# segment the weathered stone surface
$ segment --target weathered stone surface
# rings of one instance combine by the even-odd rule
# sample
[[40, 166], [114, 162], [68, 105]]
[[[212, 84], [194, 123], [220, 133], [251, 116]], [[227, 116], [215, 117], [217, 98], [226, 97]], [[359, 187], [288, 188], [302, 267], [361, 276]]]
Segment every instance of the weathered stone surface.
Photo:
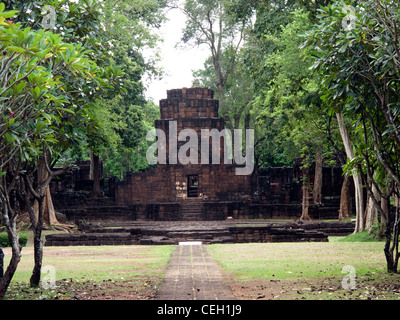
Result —
[[206, 247], [201, 245], [185, 245], [183, 246], [177, 246], [171, 258], [163, 280], [156, 295], [156, 300], [220, 300], [224, 301], [229, 300], [234, 300], [235, 298], [230, 288], [225, 281], [219, 266], [207, 251]]
[[[118, 205], [132, 205], [145, 203], [173, 202], [187, 199], [190, 195], [188, 177], [196, 175], [198, 181], [196, 198], [202, 199], [217, 200], [231, 199], [240, 200], [252, 194], [253, 176], [236, 175], [236, 165], [227, 165], [223, 163], [223, 142], [218, 151], [222, 164], [201, 164], [200, 154], [201, 148], [201, 130], [205, 129], [221, 131], [224, 127], [224, 119], [218, 116], [218, 100], [213, 99], [213, 91], [206, 88], [185, 88], [167, 90], [167, 99], [160, 100], [160, 109], [161, 119], [155, 121], [155, 127], [166, 133], [167, 139], [166, 152], [168, 164], [162, 164], [148, 171], [133, 175], [116, 184], [115, 191], [115, 198]], [[197, 164], [191, 164], [183, 165], [179, 163], [175, 164], [169, 162], [169, 131], [170, 121], [175, 121], [177, 125], [177, 134], [184, 129], [194, 130], [198, 136], [198, 151]], [[169, 213], [159, 212], [157, 218], [166, 219], [170, 217]], [[212, 147], [210, 139], [210, 157], [212, 156]], [[184, 143], [178, 142], [178, 146]]]
[[129, 224], [107, 223], [86, 226], [84, 233], [70, 234], [54, 234], [46, 236], [45, 246], [92, 245], [124, 245], [137, 244], [146, 245], [177, 244], [184, 241], [200, 241], [205, 244], [218, 243], [239, 243], [262, 242], [291, 242], [314, 241], [328, 241], [328, 235], [341, 235], [350, 234], [354, 229], [354, 223], [328, 222], [320, 223], [316, 222], [302, 223], [272, 223], [268, 225], [242, 225], [233, 221], [227, 221], [215, 222], [211, 221], [197, 222], [133, 222]]
[[[222, 140], [218, 151], [222, 164], [191, 164], [185, 165], [169, 163], [161, 164], [144, 172], [129, 174], [121, 181], [114, 179], [101, 179], [105, 197], [93, 199], [89, 197], [93, 182], [89, 178], [90, 163], [84, 161], [74, 170], [65, 174], [51, 184], [54, 206], [69, 221], [87, 220], [92, 221], [145, 221], [224, 220], [228, 217], [239, 219], [298, 219], [301, 214], [301, 177], [300, 162], [295, 160], [292, 167], [284, 167], [259, 169], [255, 167], [252, 175], [236, 175], [236, 165], [222, 163], [224, 152]], [[182, 129], [193, 129], [200, 137], [202, 129], [224, 129], [224, 121], [218, 114], [219, 101], [214, 98], [214, 92], [206, 88], [183, 88], [167, 90], [167, 99], [160, 100], [160, 109], [161, 119], [155, 121], [155, 127], [164, 131], [167, 136], [167, 160], [169, 151], [168, 138], [170, 121], [176, 121], [178, 134]], [[323, 167], [323, 205], [310, 205], [309, 212], [312, 219], [330, 219], [338, 217], [340, 188], [343, 180], [340, 168]], [[193, 192], [189, 185], [190, 177], [196, 177], [198, 183]], [[178, 147], [186, 142], [180, 140]], [[202, 145], [199, 138], [199, 152]], [[210, 160], [212, 153], [210, 140]], [[309, 180], [313, 180], [312, 173]]]

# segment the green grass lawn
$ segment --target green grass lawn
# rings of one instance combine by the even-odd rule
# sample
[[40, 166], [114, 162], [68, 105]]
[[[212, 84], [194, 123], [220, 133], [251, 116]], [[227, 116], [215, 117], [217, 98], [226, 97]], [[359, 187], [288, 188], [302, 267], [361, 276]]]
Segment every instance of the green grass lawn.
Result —
[[309, 243], [265, 243], [237, 244], [229, 246], [223, 245], [214, 245], [209, 247], [209, 251], [213, 256], [228, 272], [232, 273], [239, 279], [244, 281], [249, 280], [271, 280], [275, 279], [288, 280], [294, 280], [327, 277], [341, 277], [341, 270], [346, 265], [350, 265], [354, 266], [360, 275], [370, 272], [377, 271], [381, 271], [385, 269], [385, 259], [383, 253], [382, 243], [377, 242], [363, 243], [346, 243], [342, 242], [322, 243], [315, 242]]
[[[233, 286], [244, 292], [242, 298], [249, 299], [262, 298], [271, 299], [397, 299], [400, 295], [400, 275], [389, 275], [386, 271], [386, 263], [383, 251], [383, 242], [374, 241], [366, 242], [345, 242], [345, 237], [333, 237], [330, 242], [274, 243], [260, 243], [225, 245], [216, 244], [208, 247], [211, 254], [222, 267], [225, 273], [230, 276]], [[342, 273], [342, 268], [346, 266], [354, 267], [356, 288], [352, 290], [347, 290], [342, 287], [342, 281], [348, 272]]]
[[[366, 234], [344, 237], [330, 237], [328, 242], [274, 243], [222, 244], [208, 245], [207, 250], [221, 266], [234, 292], [238, 299], [397, 299], [400, 295], [400, 274], [387, 274], [382, 241], [375, 241]], [[56, 289], [46, 290], [29, 288], [29, 280], [33, 267], [33, 250], [31, 238], [23, 249], [21, 261], [11, 284], [7, 299], [152, 299], [163, 277], [167, 263], [175, 246], [94, 246], [44, 247], [43, 267], [51, 266], [55, 269]], [[347, 274], [342, 272], [344, 266], [354, 267], [356, 288], [352, 290], [343, 288], [342, 281]], [[6, 258], [6, 266], [10, 258], [10, 248], [5, 248]]]
[[[12, 281], [7, 299], [36, 299], [40, 297], [45, 299], [58, 298], [77, 298], [82, 299], [82, 293], [85, 292], [95, 297], [112, 289], [114, 298], [136, 298], [125, 292], [126, 296], [121, 296], [121, 292], [117, 293], [116, 290], [135, 291], [139, 298], [151, 298], [163, 277], [164, 271], [170, 256], [173, 250], [173, 246], [81, 246], [59, 247], [44, 247], [42, 268], [50, 265], [55, 271], [55, 277], [57, 288], [51, 292], [46, 292], [42, 290], [29, 288], [29, 280], [33, 267], [33, 247], [28, 244], [22, 251], [22, 257]], [[5, 256], [5, 267], [7, 266], [11, 255], [10, 248], [4, 248]], [[102, 292], [92, 291], [100, 287]], [[47, 275], [42, 274], [42, 278]]]

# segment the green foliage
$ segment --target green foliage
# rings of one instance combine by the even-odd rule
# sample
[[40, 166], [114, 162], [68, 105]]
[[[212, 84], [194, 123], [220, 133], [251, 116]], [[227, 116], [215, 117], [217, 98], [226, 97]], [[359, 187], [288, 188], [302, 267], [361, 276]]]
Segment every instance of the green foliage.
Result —
[[258, 147], [258, 157], [259, 165], [290, 165], [293, 159], [299, 157], [305, 158], [305, 164], [313, 161], [318, 150], [323, 150], [325, 159], [334, 159], [334, 152], [328, 138], [333, 139], [332, 135], [335, 129], [323, 103], [320, 98], [319, 87], [319, 78], [312, 75], [308, 68], [311, 63], [309, 56], [304, 48], [299, 48], [303, 41], [301, 35], [312, 27], [308, 12], [294, 11], [291, 15], [291, 22], [281, 27], [281, 32], [273, 35], [265, 35], [266, 40], [276, 49], [265, 58], [265, 65], [270, 71], [271, 76], [264, 89], [259, 92], [256, 101], [257, 116], [256, 120], [261, 132], [260, 136], [266, 137]]
[[[154, 118], [154, 108], [148, 108], [144, 96], [144, 86], [142, 80], [145, 73], [156, 76], [160, 73], [154, 66], [154, 61], [146, 61], [140, 52], [145, 47], [154, 48], [159, 40], [158, 36], [152, 31], [151, 27], [158, 27], [163, 18], [161, 11], [162, 2], [147, 0], [141, 2], [126, 0], [116, 3], [112, 1], [105, 1], [103, 22], [106, 27], [111, 39], [106, 43], [110, 57], [109, 66], [117, 65], [121, 67], [122, 74], [117, 85], [121, 88], [121, 92], [113, 92], [93, 101], [91, 105], [91, 119], [84, 133], [85, 139], [85, 145], [103, 160], [104, 175], [107, 177], [111, 176], [122, 177], [128, 172], [145, 168], [149, 165], [145, 160], [145, 147], [147, 150], [147, 142], [145, 138], [147, 130], [154, 126], [154, 121], [157, 117], [159, 111]], [[82, 146], [77, 146], [75, 150], [82, 150]]]
[[[0, 247], [10, 247], [10, 244], [8, 234], [5, 232], [0, 232]], [[26, 246], [28, 239], [28, 237], [26, 233], [20, 233], [19, 236], [19, 243], [22, 247]]]
[[[122, 96], [117, 96], [111, 100], [99, 99], [91, 105], [91, 113], [94, 120], [90, 122], [86, 129], [87, 143], [104, 161], [103, 165], [104, 171], [104, 175], [107, 177], [113, 176], [123, 178], [126, 173], [130, 171], [137, 171], [148, 166], [145, 156], [148, 145], [145, 136], [148, 130], [154, 126], [154, 120], [159, 118], [158, 107], [150, 103], [146, 104], [146, 108], [136, 105], [124, 105]], [[75, 152], [79, 152], [80, 145], [78, 145]]]
[[22, 28], [28, 27], [32, 30], [39, 30], [49, 26], [49, 22], [46, 18], [50, 12], [47, 6], [53, 6], [56, 16], [53, 22], [55, 27], [50, 31], [61, 35], [65, 42], [74, 43], [78, 44], [91, 51], [88, 55], [93, 60], [100, 65], [105, 57], [104, 55], [107, 48], [102, 44], [106, 36], [104, 24], [101, 23], [101, 18], [103, 14], [102, 8], [104, 6], [101, 1], [95, 0], [67, 1], [69, 0], [38, 0], [32, 1], [22, 0], [4, 0], [6, 10], [17, 9], [18, 13], [12, 21], [21, 23]]
[[339, 240], [338, 238], [338, 242], [368, 242], [381, 241], [383, 240], [373, 233], [371, 233], [368, 231], [362, 231], [364, 232], [359, 232], [348, 235], [349, 236], [341, 237]]
[[332, 112], [340, 113], [346, 117], [352, 132], [352, 141], [355, 157], [346, 163], [345, 169], [350, 172], [356, 172], [362, 177], [369, 196], [373, 201], [386, 230], [385, 252], [388, 271], [396, 272], [399, 256], [398, 243], [400, 210], [398, 204], [395, 210], [390, 210], [387, 204], [391, 196], [400, 196], [400, 120], [399, 116], [400, 96], [400, 65], [396, 57], [400, 51], [397, 26], [400, 22], [400, 3], [389, 0], [371, 0], [356, 2], [341, 0], [320, 9], [318, 17], [321, 21], [307, 35], [307, 43], [310, 47], [309, 51], [314, 60], [313, 69], [320, 73], [322, 80], [322, 89], [324, 93], [324, 101], [328, 102]]
[[[116, 3], [112, 1], [83, 0], [74, 2], [65, 0], [55, 1], [18, 1], [8, 0], [5, 8], [16, 7], [20, 11], [12, 21], [17, 22], [21, 25], [43, 33], [43, 18], [48, 12], [43, 11], [47, 4], [56, 9], [55, 28], [51, 31], [62, 36], [63, 42], [73, 44], [79, 48], [85, 48], [85, 62], [76, 50], [68, 49], [63, 54], [68, 64], [83, 70], [88, 59], [95, 61], [100, 68], [89, 70], [90, 77], [83, 77], [75, 70], [62, 70], [58, 79], [63, 81], [62, 93], [68, 96], [63, 106], [62, 115], [58, 123], [63, 123], [61, 130], [62, 136], [52, 137], [63, 150], [74, 147], [61, 157], [62, 161], [87, 158], [89, 149], [100, 155], [105, 162], [106, 174], [121, 176], [136, 166], [134, 153], [137, 157], [136, 146], [143, 144], [145, 127], [143, 120], [146, 111], [142, 78], [146, 72], [155, 76], [160, 73], [154, 66], [155, 60], [146, 61], [140, 52], [144, 46], [154, 48], [158, 40], [157, 34], [152, 31], [151, 27], [158, 27], [163, 18], [160, 8], [166, 4], [161, 1], [146, 0], [138, 1], [127, 0]], [[39, 99], [43, 94], [39, 87], [33, 90], [34, 99]], [[115, 169], [106, 169], [116, 166], [109, 164], [120, 160], [118, 175]], [[15, 140], [18, 136], [6, 134], [9, 140]], [[15, 90], [22, 90], [24, 85], [20, 84]], [[136, 159], [141, 163], [139, 167], [143, 166], [142, 159]], [[32, 77], [32, 82], [37, 80]], [[73, 158], [78, 154], [79, 158]]]
[[73, 138], [74, 132], [73, 128], [79, 125], [79, 119], [85, 119], [85, 99], [76, 95], [75, 91], [79, 89], [84, 97], [86, 90], [101, 91], [105, 84], [102, 71], [87, 55], [87, 51], [78, 44], [65, 43], [61, 36], [45, 30], [34, 31], [28, 27], [23, 29], [20, 23], [12, 24], [5, 19], [10, 17], [10, 13], [0, 13], [0, 44], [3, 50], [2, 63], [0, 72], [3, 76], [0, 82], [0, 109], [2, 116], [0, 123], [0, 143], [3, 156], [0, 169], [4, 172], [6, 164], [16, 155], [23, 161], [29, 161], [40, 155], [44, 143], [51, 150], [67, 148], [69, 138]]
[[[65, 155], [61, 155], [60, 161], [86, 159], [90, 149], [100, 156], [105, 163], [106, 175], [120, 176], [136, 167], [145, 166], [136, 148], [144, 143], [144, 137], [147, 126], [144, 120], [147, 111], [142, 80], [145, 73], [156, 76], [160, 73], [155, 66], [155, 60], [145, 61], [141, 53], [143, 47], [155, 48], [159, 37], [151, 28], [159, 26], [164, 17], [160, 8], [166, 4], [162, 1], [145, 0], [141, 1], [126, 0], [118, 2], [90, 0], [71, 1], [63, 0], [20, 1], [6, 0], [6, 8], [16, 8], [20, 11], [11, 20], [22, 27], [29, 27], [31, 31], [46, 32], [43, 28], [43, 19], [49, 12], [44, 9], [50, 4], [56, 10], [55, 28], [46, 33], [58, 34], [64, 42], [86, 50], [82, 52], [86, 59], [78, 55], [79, 50], [67, 49], [62, 54], [68, 66], [72, 65], [82, 71], [89, 60], [95, 61], [98, 70], [88, 70], [89, 77], [83, 76], [75, 70], [61, 70], [56, 87], [62, 82], [61, 93], [63, 98], [62, 115], [56, 122], [63, 125], [55, 136], [46, 135], [61, 147], [60, 152], [72, 147]], [[36, 87], [32, 93], [34, 99], [45, 98], [42, 88]], [[20, 141], [20, 135], [5, 133], [9, 141]], [[17, 93], [23, 90], [24, 85], [20, 84], [14, 87]], [[31, 83], [39, 80], [31, 75]], [[44, 130], [44, 124], [40, 123], [37, 127]], [[23, 50], [14, 45], [11, 50]], [[56, 119], [51, 118], [52, 125]]]
[[[309, 70], [311, 60], [307, 51], [298, 47], [305, 41], [300, 35], [310, 29], [315, 21], [316, 7], [328, 1], [315, 1], [315, 7], [303, 1], [287, 1], [279, 0], [246, 2], [248, 1], [225, 1], [213, 10], [207, 8], [213, 1], [194, 2], [188, 1], [185, 8], [191, 15], [184, 36], [184, 41], [197, 40], [196, 44], [207, 43], [212, 47], [212, 42], [207, 37], [211, 32], [204, 34], [204, 30], [208, 30], [207, 13], [212, 21], [222, 21], [224, 27], [231, 23], [237, 26], [241, 23], [247, 27], [242, 31], [235, 30], [237, 38], [244, 36], [239, 51], [234, 46], [222, 45], [230, 38], [227, 30], [220, 45], [224, 48], [217, 55], [213, 53], [206, 63], [203, 70], [198, 70], [194, 74], [200, 81], [202, 85], [215, 89], [220, 100], [220, 115], [224, 117], [229, 128], [255, 128], [256, 160], [260, 167], [291, 165], [294, 158], [307, 156], [307, 162], [312, 161], [317, 150], [324, 149], [324, 157], [327, 162], [337, 164], [342, 155], [340, 139], [332, 118], [320, 96], [320, 79]], [[218, 66], [223, 76], [229, 69], [229, 75], [225, 78], [218, 76]], [[229, 65], [233, 60], [234, 66]]]
[[321, 9], [319, 16], [321, 23], [308, 33], [308, 44], [312, 45], [310, 51], [314, 59], [313, 69], [317, 70], [323, 77], [323, 88], [326, 92], [325, 101], [330, 101], [330, 107], [336, 112], [341, 112], [348, 118], [353, 130], [353, 140], [356, 156], [346, 167], [348, 171], [356, 169], [368, 176], [369, 181], [374, 180], [384, 191], [391, 180], [399, 182], [400, 174], [399, 158], [400, 142], [398, 132], [400, 125], [398, 116], [400, 83], [397, 76], [400, 66], [394, 57], [400, 49], [395, 34], [394, 27], [400, 20], [399, 14], [400, 10], [399, 5], [393, 6], [392, 1], [382, 0], [376, 3], [372, 1], [366, 1], [355, 6], [353, 18], [354, 22], [351, 28], [345, 29], [342, 23], [346, 17], [346, 11], [342, 8], [352, 3], [345, 1], [339, 1]]

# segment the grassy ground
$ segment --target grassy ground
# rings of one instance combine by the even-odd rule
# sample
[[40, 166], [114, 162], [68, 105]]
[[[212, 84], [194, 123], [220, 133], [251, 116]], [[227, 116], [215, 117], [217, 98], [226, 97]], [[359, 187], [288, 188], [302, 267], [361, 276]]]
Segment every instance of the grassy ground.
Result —
[[[346, 238], [333, 237], [328, 243], [261, 243], [226, 245], [213, 245], [209, 247], [209, 251], [218, 262], [229, 277], [232, 288], [237, 292], [238, 298], [245, 299], [400, 299], [400, 278], [399, 274], [389, 275], [386, 271], [386, 263], [383, 251], [383, 242], [372, 241], [364, 242], [346, 242]], [[351, 283], [347, 280], [352, 275], [345, 269], [354, 271], [354, 289], [348, 289]]]
[[[383, 242], [375, 241], [365, 233], [356, 236], [340, 237], [330, 237], [328, 243], [274, 243], [224, 244], [208, 245], [208, 250], [222, 267], [233, 290], [238, 299], [396, 299], [400, 298], [400, 274], [391, 275], [386, 272], [386, 263], [383, 251]], [[47, 290], [42, 288], [32, 289], [28, 285], [33, 265], [33, 250], [31, 237], [28, 232], [28, 245], [22, 249], [23, 256], [8, 292], [7, 299], [130, 299], [135, 300], [152, 299], [161, 280], [174, 246], [148, 246], [44, 247], [43, 267], [51, 266], [55, 272], [56, 286]], [[351, 274], [342, 271], [344, 266], [350, 266], [355, 273], [355, 289], [343, 288], [342, 281]], [[6, 258], [6, 266], [11, 255], [9, 248], [5, 248]], [[50, 274], [44, 273], [42, 279]]]
[[[22, 257], [7, 294], [7, 299], [152, 299], [159, 284], [163, 277], [163, 274], [174, 246], [92, 246], [56, 247], [44, 247], [43, 268], [49, 267], [49, 272], [42, 274], [42, 279], [52, 280], [51, 275], [53, 269], [56, 282], [55, 288], [50, 287], [48, 291], [41, 288], [31, 289], [28, 284], [33, 267], [33, 248], [30, 241], [22, 251]], [[4, 248], [6, 256], [5, 261], [7, 267], [11, 254], [10, 248]]]

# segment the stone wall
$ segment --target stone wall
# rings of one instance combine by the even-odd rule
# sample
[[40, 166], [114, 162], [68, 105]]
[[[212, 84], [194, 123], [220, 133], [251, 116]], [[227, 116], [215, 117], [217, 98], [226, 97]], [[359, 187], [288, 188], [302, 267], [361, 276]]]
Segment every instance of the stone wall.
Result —
[[[250, 197], [252, 193], [253, 181], [253, 175], [245, 176], [236, 174], [235, 170], [237, 166], [233, 164], [224, 164], [224, 152], [222, 140], [219, 150], [212, 150], [211, 138], [208, 143], [210, 160], [213, 152], [219, 152], [221, 164], [201, 164], [200, 154], [201, 146], [201, 129], [217, 129], [219, 133], [224, 127], [224, 119], [218, 116], [218, 100], [213, 99], [213, 91], [205, 88], [184, 88], [167, 91], [167, 99], [160, 100], [160, 107], [161, 119], [155, 121], [155, 127], [162, 130], [166, 136], [166, 142], [165, 151], [167, 163], [161, 164], [145, 172], [133, 174], [116, 185], [115, 198], [118, 205], [128, 205], [140, 203], [152, 203], [183, 200], [188, 196], [188, 177], [196, 174], [198, 181], [198, 198], [214, 200], [238, 200]], [[196, 155], [197, 163], [182, 164], [171, 161], [169, 151], [169, 137], [171, 133], [176, 138], [183, 129], [190, 129], [196, 131], [198, 138], [198, 155]], [[171, 120], [176, 124], [176, 132], [170, 132]], [[177, 144], [177, 149], [187, 142], [180, 140]]]
[[327, 235], [321, 232], [317, 231], [306, 231], [300, 228], [292, 229], [294, 228], [271, 228], [266, 226], [264, 227], [255, 227], [250, 226], [246, 227], [235, 227], [230, 229], [233, 238], [235, 243], [252, 243], [263, 242], [261, 243], [270, 242], [327, 242], [328, 240]]
[[181, 89], [173, 89], [167, 91], [167, 99], [160, 100], [160, 111], [161, 119], [207, 118], [218, 118], [218, 113], [219, 101], [214, 99], [214, 94], [213, 90], [205, 88], [183, 88]]
[[[204, 220], [223, 220], [230, 216], [234, 219], [290, 219], [295, 220], [300, 218], [302, 211], [302, 206], [300, 203], [294, 204], [281, 204], [277, 203], [271, 204], [259, 203], [255, 203], [251, 201], [224, 201], [214, 202], [210, 201], [203, 204], [204, 209]], [[338, 219], [338, 205], [335, 203], [330, 206], [326, 205], [317, 205], [311, 204], [309, 208], [309, 214], [312, 219]]]
[[248, 222], [237, 223], [224, 221], [212, 223], [208, 222], [180, 223], [161, 223], [163, 222], [119, 224], [112, 223], [85, 225], [79, 234], [55, 234], [47, 235], [45, 245], [52, 246], [95, 245], [127, 245], [131, 244], [148, 245], [177, 244], [181, 241], [201, 241], [206, 244], [217, 243], [239, 243], [262, 242], [289, 242], [328, 241], [328, 235], [348, 235], [354, 231], [354, 223], [333, 222], [281, 223], [254, 225]]
[[[161, 119], [155, 121], [155, 126], [166, 134], [166, 163], [157, 165], [143, 172], [130, 174], [121, 181], [113, 179], [101, 179], [105, 197], [98, 199], [90, 199], [90, 193], [93, 183], [89, 178], [89, 162], [81, 163], [73, 170], [52, 181], [51, 186], [55, 208], [65, 214], [69, 220], [89, 219], [94, 220], [120, 219], [127, 221], [154, 220], [186, 220], [185, 213], [181, 202], [190, 199], [188, 190], [190, 177], [196, 177], [198, 183], [196, 187], [196, 199], [203, 200], [202, 211], [198, 216], [202, 220], [223, 220], [230, 216], [236, 219], [297, 219], [301, 216], [302, 182], [301, 160], [296, 159], [291, 167], [265, 168], [258, 170], [256, 166], [252, 175], [236, 175], [236, 165], [223, 163], [224, 153], [222, 142], [218, 151], [222, 164], [177, 164], [169, 162], [169, 144], [168, 140], [170, 120], [176, 122], [177, 135], [182, 129], [191, 129], [201, 136], [201, 129], [213, 129], [222, 130], [225, 122], [218, 115], [218, 100], [215, 100], [213, 91], [205, 88], [184, 88], [167, 90], [167, 99], [160, 100], [160, 109]], [[340, 168], [323, 167], [323, 205], [311, 205], [309, 210], [310, 216], [314, 219], [336, 219], [338, 215], [340, 193], [343, 177]], [[314, 165], [310, 169], [310, 182], [314, 179]], [[213, 151], [211, 141], [209, 143], [210, 158]], [[178, 141], [177, 148], [183, 145], [185, 141]], [[199, 140], [199, 151], [201, 146]]]

